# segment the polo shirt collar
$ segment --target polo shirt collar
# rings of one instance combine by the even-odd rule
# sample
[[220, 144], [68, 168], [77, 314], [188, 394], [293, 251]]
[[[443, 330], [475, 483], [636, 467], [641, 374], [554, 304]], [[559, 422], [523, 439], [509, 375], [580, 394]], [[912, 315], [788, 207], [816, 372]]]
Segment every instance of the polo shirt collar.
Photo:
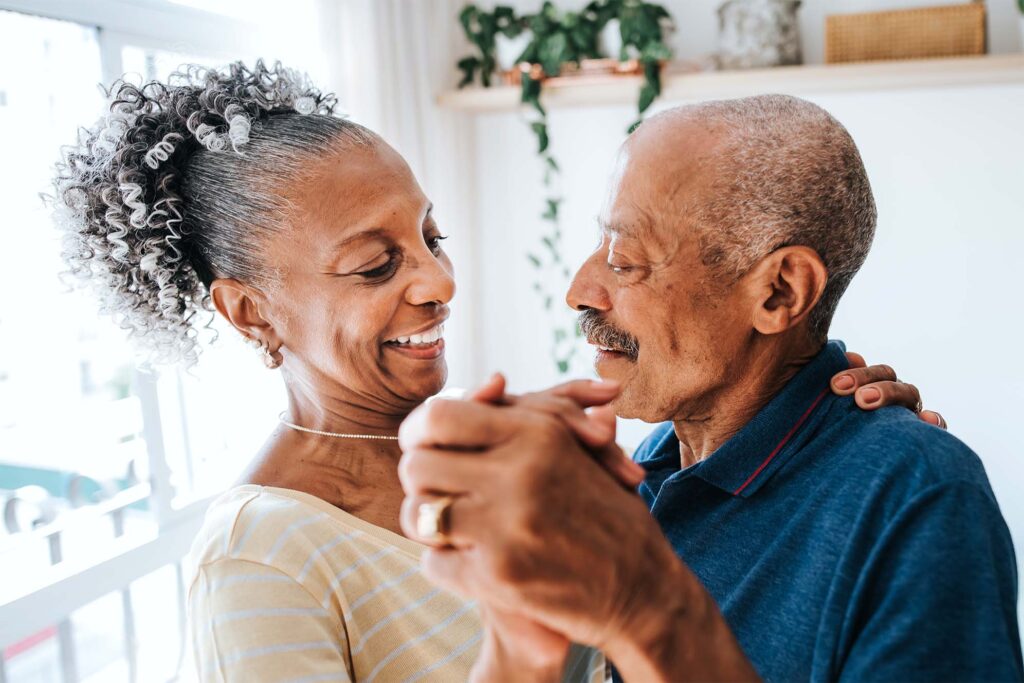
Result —
[[[827, 343], [819, 353], [786, 384], [784, 388], [735, 435], [704, 460], [682, 471], [684, 476], [696, 476], [734, 496], [749, 497], [759, 490], [802, 441], [801, 437], [830, 393], [830, 380], [833, 375], [849, 367], [843, 342], [833, 341]], [[679, 443], [672, 429], [668, 429], [655, 446], [651, 458], [641, 463], [649, 470], [660, 469], [674, 462], [677, 468], [679, 461]]]

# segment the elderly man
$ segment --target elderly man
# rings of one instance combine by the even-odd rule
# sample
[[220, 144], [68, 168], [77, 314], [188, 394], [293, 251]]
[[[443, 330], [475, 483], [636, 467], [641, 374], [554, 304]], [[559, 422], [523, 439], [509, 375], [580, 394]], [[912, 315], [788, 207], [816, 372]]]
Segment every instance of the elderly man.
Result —
[[[793, 97], [769, 96], [683, 107], [653, 117], [621, 149], [602, 223], [602, 244], [580, 269], [567, 296], [597, 354], [597, 371], [606, 380], [585, 403], [612, 402], [617, 415], [664, 423], [635, 453], [641, 475], [615, 464], [614, 446], [581, 445], [557, 414], [573, 408], [503, 397], [494, 403], [437, 401], [416, 412], [402, 428], [405, 530], [438, 547], [425, 554], [424, 569], [435, 581], [481, 600], [486, 609], [509, 618], [536, 658], [567, 638], [603, 650], [626, 680], [1019, 680], [1023, 677], [1016, 611], [1017, 579], [1011, 539], [980, 462], [963, 443], [898, 407], [867, 413], [829, 391], [829, 377], [848, 366], [841, 344], [825, 340], [837, 303], [868, 253], [877, 220], [873, 196], [857, 148], [845, 129], [821, 108]], [[434, 515], [434, 529], [424, 529], [423, 515]], [[499, 646], [490, 646], [483, 656], [500, 658]], [[624, 485], [641, 480], [639, 495]], [[612, 441], [612, 428], [595, 416]]]

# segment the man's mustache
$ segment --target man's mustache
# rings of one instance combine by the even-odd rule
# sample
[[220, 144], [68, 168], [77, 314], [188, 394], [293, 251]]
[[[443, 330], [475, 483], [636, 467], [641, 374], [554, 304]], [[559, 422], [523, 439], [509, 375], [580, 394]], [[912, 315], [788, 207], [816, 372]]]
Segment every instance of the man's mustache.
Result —
[[591, 344], [623, 353], [631, 360], [636, 360], [639, 352], [639, 345], [637, 339], [626, 331], [622, 330], [606, 320], [599, 312], [593, 309], [587, 309], [579, 315], [578, 324], [583, 334]]

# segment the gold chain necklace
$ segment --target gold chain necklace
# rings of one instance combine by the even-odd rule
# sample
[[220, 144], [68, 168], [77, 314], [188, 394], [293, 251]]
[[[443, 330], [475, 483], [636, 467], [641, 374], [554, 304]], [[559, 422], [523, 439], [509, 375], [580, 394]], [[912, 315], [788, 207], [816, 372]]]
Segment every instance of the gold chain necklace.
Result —
[[327, 437], [338, 438], [360, 439], [381, 440], [397, 441], [399, 436], [385, 435], [359, 434], [337, 433], [317, 430], [300, 426], [285, 420], [285, 414], [283, 411], [279, 416], [279, 421], [286, 426], [298, 431]]

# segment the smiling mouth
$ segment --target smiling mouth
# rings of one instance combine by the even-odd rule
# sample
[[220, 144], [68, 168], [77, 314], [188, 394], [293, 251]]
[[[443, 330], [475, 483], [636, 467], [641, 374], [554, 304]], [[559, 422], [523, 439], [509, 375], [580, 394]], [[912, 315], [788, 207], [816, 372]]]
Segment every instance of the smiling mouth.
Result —
[[385, 345], [400, 347], [429, 347], [437, 344], [443, 342], [444, 324], [440, 324], [423, 332], [406, 336], [401, 336], [391, 339], [385, 341]]
[[434, 327], [419, 333], [406, 336], [401, 336], [385, 341], [384, 348], [407, 358], [419, 361], [436, 361], [442, 358], [445, 350], [444, 325], [440, 324]]
[[607, 360], [625, 359], [631, 361], [636, 361], [636, 356], [630, 351], [625, 349], [603, 345], [594, 341], [588, 340], [588, 343], [595, 348], [598, 361]]

